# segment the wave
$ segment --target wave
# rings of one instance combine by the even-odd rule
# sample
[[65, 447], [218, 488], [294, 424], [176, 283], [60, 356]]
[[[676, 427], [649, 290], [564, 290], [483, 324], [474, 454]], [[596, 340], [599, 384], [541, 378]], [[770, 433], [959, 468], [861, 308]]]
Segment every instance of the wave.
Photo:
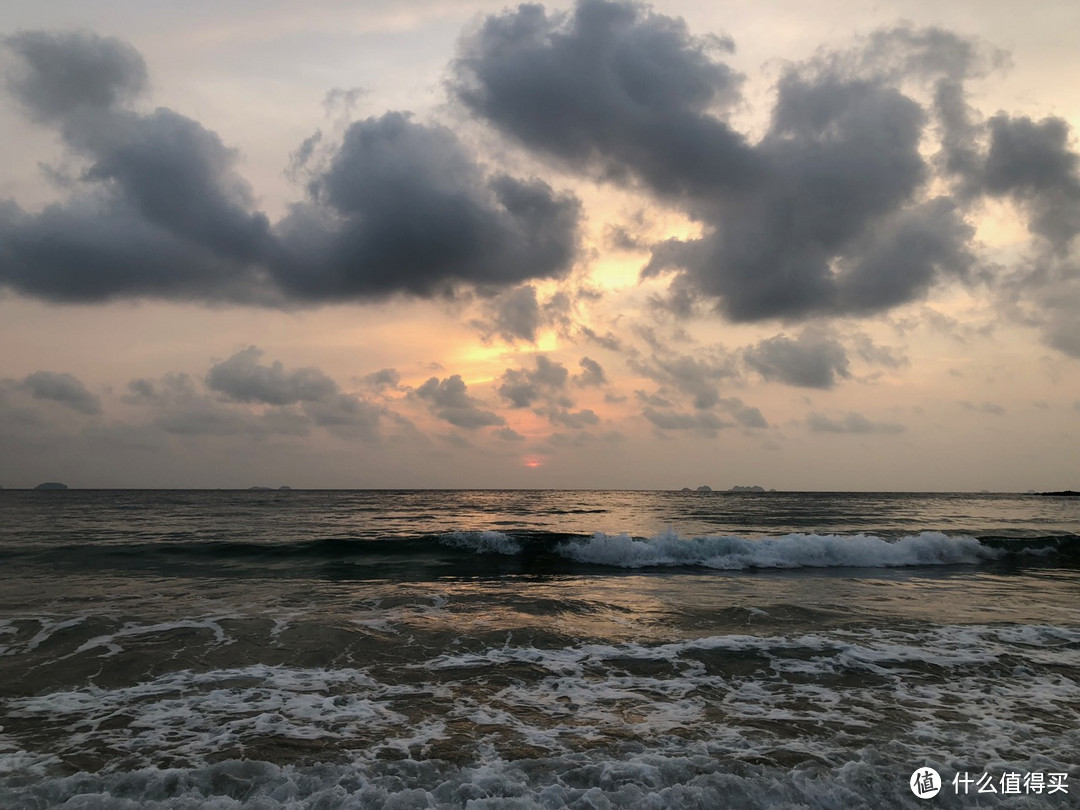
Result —
[[853, 536], [802, 534], [750, 539], [732, 536], [683, 538], [672, 532], [647, 539], [636, 539], [626, 535], [598, 534], [584, 542], [565, 543], [558, 547], [558, 553], [579, 562], [627, 568], [690, 566], [727, 570], [851, 567], [870, 568], [940, 565], [973, 565], [1005, 557], [1006, 550], [984, 544], [972, 536], [948, 536], [939, 532], [926, 532], [893, 540], [862, 534]]
[[156, 541], [10, 546], [0, 550], [0, 557], [11, 563], [21, 561], [63, 568], [151, 570], [182, 575], [285, 576], [312, 574], [331, 576], [411, 579], [432, 576], [498, 576], [514, 573], [547, 574], [572, 573], [586, 567], [597, 569], [708, 569], [722, 571], [857, 568], [871, 569], [932, 566], [973, 566], [992, 564], [1073, 566], [1080, 563], [1080, 536], [1064, 535], [1029, 538], [979, 537], [928, 531], [901, 537], [800, 533], [769, 537], [713, 536], [683, 537], [671, 531], [645, 538], [598, 532], [591, 536], [543, 531], [496, 531], [492, 530], [399, 537], [369, 538], [337, 537], [295, 541], [196, 540], [166, 537]]

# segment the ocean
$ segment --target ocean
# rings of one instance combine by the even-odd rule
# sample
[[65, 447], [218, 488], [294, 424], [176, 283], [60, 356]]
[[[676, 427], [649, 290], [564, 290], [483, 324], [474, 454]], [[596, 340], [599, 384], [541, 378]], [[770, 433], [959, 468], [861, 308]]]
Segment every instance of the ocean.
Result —
[[0, 808], [685, 808], [1080, 807], [1080, 499], [1023, 495], [546, 491], [15, 491], [0, 491]]

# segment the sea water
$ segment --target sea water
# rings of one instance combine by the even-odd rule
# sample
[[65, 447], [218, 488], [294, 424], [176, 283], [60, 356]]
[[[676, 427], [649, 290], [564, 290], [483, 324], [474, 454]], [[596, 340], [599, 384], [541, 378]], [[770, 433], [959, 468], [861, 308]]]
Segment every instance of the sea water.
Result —
[[[0, 506], [0, 808], [641, 808], [1078, 807], [1080, 799], [1080, 499], [1014, 495], [488, 491], [100, 491], [2, 492]], [[941, 785], [936, 797], [922, 799], [910, 781], [932, 767]]]

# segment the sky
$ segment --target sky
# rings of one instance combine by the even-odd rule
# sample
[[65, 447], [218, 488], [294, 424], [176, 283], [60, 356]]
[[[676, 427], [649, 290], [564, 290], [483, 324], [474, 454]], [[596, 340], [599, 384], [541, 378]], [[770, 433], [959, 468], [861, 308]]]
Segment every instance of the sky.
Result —
[[688, 488], [750, 486], [790, 490], [1009, 491], [1080, 489], [1080, 74], [1080, 4], [1045, 1], [1018, 16], [1014, 2], [976, 1], [631, 3], [593, 0], [548, 5], [420, 0], [413, 2], [29, 2], [13, 0], [0, 9], [0, 344], [0, 487], [32, 487], [45, 480], [98, 488]]

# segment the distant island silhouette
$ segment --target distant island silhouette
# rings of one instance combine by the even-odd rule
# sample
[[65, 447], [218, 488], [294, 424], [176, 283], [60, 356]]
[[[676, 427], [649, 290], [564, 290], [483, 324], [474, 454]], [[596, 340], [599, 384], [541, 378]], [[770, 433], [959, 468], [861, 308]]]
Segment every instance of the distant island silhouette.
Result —
[[[755, 485], [744, 486], [737, 485], [730, 488], [727, 492], [757, 493], [772, 492], [776, 490], [767, 490], [761, 486]], [[702, 494], [715, 492], [709, 485], [702, 485], [693, 490], [688, 487], [684, 487], [679, 491], [685, 494], [702, 493]]]
[[1071, 490], [1063, 490], [1065, 491], [1043, 492], [1035, 493], [1041, 496], [1067, 496], [1076, 497], [1080, 496], [1080, 492]]
[[65, 484], [57, 482], [44, 482], [33, 488], [36, 490], [67, 490], [69, 487]]

